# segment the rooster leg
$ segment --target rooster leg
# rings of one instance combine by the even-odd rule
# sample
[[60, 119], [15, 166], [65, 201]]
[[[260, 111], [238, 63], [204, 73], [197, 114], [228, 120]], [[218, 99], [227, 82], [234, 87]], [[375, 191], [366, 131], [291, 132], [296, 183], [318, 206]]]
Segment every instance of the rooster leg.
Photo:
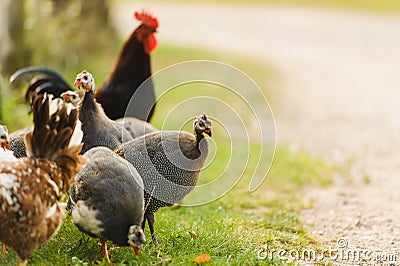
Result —
[[158, 243], [154, 228], [154, 213], [151, 212], [146, 215], [147, 219], [147, 220], [149, 227], [153, 242], [153, 243], [156, 247], [158, 244]]
[[108, 264], [112, 264], [111, 263], [108, 252], [107, 247], [107, 240], [102, 238], [100, 239], [101, 245], [101, 251], [104, 257], [106, 257], [107, 261]]
[[6, 250], [6, 246], [3, 242], [2, 245], [2, 254], [3, 260], [5, 258]]

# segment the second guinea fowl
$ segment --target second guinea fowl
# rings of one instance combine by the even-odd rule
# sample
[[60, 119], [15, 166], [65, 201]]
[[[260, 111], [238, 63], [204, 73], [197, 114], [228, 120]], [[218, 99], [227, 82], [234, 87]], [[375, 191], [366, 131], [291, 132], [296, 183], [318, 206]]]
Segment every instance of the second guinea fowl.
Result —
[[[132, 137], [133, 138], [135, 138], [143, 135], [146, 134], [157, 131], [157, 129], [149, 123], [145, 121], [135, 117], [124, 117], [126, 118], [121, 118], [114, 121], [121, 125], [127, 130], [128, 130]], [[75, 91], [67, 91], [61, 94], [61, 98], [66, 102], [73, 104], [74, 106], [78, 106], [82, 97], [81, 96], [79, 92]]]
[[110, 149], [114, 149], [124, 142], [132, 140], [130, 133], [122, 126], [114, 121], [110, 120], [105, 114], [101, 106], [96, 102], [94, 98], [95, 84], [93, 76], [85, 70], [78, 74], [73, 85], [85, 90], [85, 94], [79, 109], [79, 119], [81, 123], [81, 129], [83, 133], [83, 137], [82, 141], [83, 143], [82, 154], [94, 147], [103, 146]]
[[110, 262], [106, 244], [107, 239], [111, 241], [115, 244], [121, 246], [131, 246], [135, 251], [138, 256], [141, 246], [145, 241], [144, 233], [140, 225], [143, 219], [143, 207], [144, 203], [143, 188], [143, 182], [135, 168], [128, 162], [107, 148], [103, 147], [96, 147], [85, 153], [84, 156], [88, 161], [78, 174], [75, 181], [70, 190], [70, 199], [69, 203], [71, 211], [73, 224], [77, 226], [79, 230], [93, 237], [101, 238], [102, 251], [108, 262]]
[[161, 131], [150, 133], [123, 144], [114, 151], [127, 160], [137, 169], [144, 183], [145, 207], [144, 219], [141, 227], [144, 228], [147, 220], [153, 240], [153, 244], [157, 244], [157, 240], [154, 228], [154, 214], [160, 207], [169, 206], [181, 201], [196, 185], [199, 177], [200, 170], [204, 165], [208, 152], [208, 143], [204, 136], [204, 133], [211, 136], [211, 122], [204, 114], [195, 119], [194, 124], [195, 135], [188, 132], [182, 131]]

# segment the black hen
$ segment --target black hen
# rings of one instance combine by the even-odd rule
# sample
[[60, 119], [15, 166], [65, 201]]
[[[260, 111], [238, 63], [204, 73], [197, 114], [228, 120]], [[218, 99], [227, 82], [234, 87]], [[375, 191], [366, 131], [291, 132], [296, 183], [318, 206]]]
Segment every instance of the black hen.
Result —
[[143, 180], [145, 191], [145, 213], [142, 227], [143, 229], [147, 220], [153, 240], [153, 244], [157, 244], [154, 228], [154, 214], [160, 207], [169, 206], [181, 201], [194, 187], [197, 183], [200, 171], [203, 166], [208, 153], [208, 144], [202, 133], [205, 133], [211, 136], [211, 123], [207, 118], [205, 114], [197, 118], [194, 122], [195, 135], [182, 131], [159, 131], [145, 135], [123, 144], [114, 151], [127, 160], [136, 168]]

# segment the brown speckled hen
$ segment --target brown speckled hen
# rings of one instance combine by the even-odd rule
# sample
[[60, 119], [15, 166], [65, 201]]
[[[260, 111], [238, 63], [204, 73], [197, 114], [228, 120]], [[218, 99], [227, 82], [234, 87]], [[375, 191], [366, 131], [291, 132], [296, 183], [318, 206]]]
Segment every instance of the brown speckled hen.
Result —
[[63, 104], [54, 114], [50, 115], [49, 104], [50, 98], [45, 94], [35, 98], [33, 103], [34, 129], [25, 136], [28, 158], [23, 158], [13, 162], [0, 162], [0, 241], [13, 248], [17, 253], [17, 264], [25, 265], [35, 249], [48, 240], [54, 234], [61, 225], [64, 213], [58, 202], [62, 196], [68, 189], [85, 160], [79, 153], [83, 145], [70, 142], [72, 137], [77, 118], [77, 111], [69, 109]]

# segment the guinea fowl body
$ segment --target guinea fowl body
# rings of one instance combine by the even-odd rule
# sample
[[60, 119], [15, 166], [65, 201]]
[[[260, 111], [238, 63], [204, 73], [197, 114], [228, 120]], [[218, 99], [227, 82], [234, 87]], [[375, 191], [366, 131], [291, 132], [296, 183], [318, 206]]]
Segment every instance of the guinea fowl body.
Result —
[[126, 118], [121, 118], [114, 121], [116, 122], [124, 127], [129, 132], [133, 139], [141, 136], [147, 134], [158, 131], [156, 128], [149, 123], [143, 120], [133, 117], [124, 117]]
[[116, 149], [116, 153], [122, 156], [136, 168], [143, 180], [144, 186], [145, 204], [146, 208], [143, 226], [146, 220], [148, 221], [151, 233], [153, 237], [153, 242], [157, 243], [154, 231], [154, 214], [160, 207], [169, 206], [180, 201], [194, 188], [197, 183], [200, 171], [204, 164], [208, 154], [208, 144], [206, 139], [204, 138], [203, 133], [211, 134], [211, 124], [204, 115], [195, 121], [195, 128], [197, 121], [201, 120], [203, 124], [208, 122], [207, 129], [205, 126], [203, 131], [197, 131], [195, 135], [187, 132], [179, 131], [161, 131], [150, 133], [123, 144]]
[[69, 110], [65, 105], [50, 116], [49, 99], [42, 95], [37, 97], [33, 103], [34, 129], [26, 134], [25, 139], [28, 157], [11, 162], [0, 162], [0, 241], [13, 248], [18, 253], [18, 259], [26, 263], [33, 251], [48, 240], [60, 227], [64, 213], [58, 202], [72, 182], [76, 174], [86, 160], [79, 155], [82, 145], [71, 141], [77, 118], [77, 110]]
[[[107, 148], [103, 147], [98, 147], [90, 150], [83, 155], [88, 161], [78, 174], [75, 181], [70, 190], [70, 196], [71, 212], [73, 219], [73, 223], [83, 232], [91, 236], [110, 241], [119, 246], [127, 246], [131, 245], [129, 241], [128, 234], [131, 227], [140, 225], [143, 219], [144, 200], [143, 191], [143, 182], [135, 168], [128, 162]], [[138, 248], [144, 241], [144, 234], [140, 227], [137, 234]]]

